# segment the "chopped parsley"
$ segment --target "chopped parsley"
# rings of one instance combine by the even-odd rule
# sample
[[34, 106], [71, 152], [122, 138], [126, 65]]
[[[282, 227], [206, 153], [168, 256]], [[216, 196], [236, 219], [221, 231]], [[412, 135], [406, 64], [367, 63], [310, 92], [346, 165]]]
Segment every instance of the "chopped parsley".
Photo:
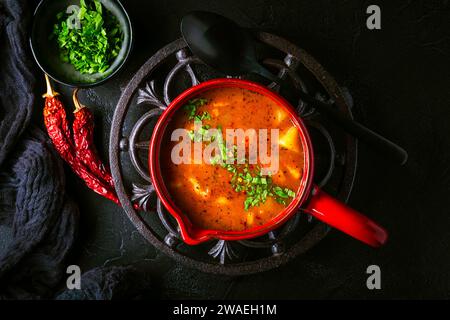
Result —
[[203, 112], [201, 115], [197, 115], [197, 109], [207, 103], [207, 99], [197, 98], [195, 99], [189, 100], [187, 104], [183, 107], [187, 112], [189, 121], [195, 119], [193, 120], [201, 121], [205, 119], [211, 119], [211, 117], [207, 112]]
[[115, 16], [103, 7], [100, 1], [96, 0], [80, 0], [80, 9], [77, 16], [80, 22], [79, 27], [73, 26], [72, 14], [61, 12], [56, 15], [57, 22], [54, 26], [51, 37], [56, 39], [60, 52], [60, 58], [65, 62], [72, 64], [77, 71], [84, 74], [101, 73], [106, 71], [117, 56], [118, 56], [123, 39], [123, 35], [119, 22]]
[[210, 164], [217, 164], [220, 162], [225, 169], [232, 174], [231, 183], [233, 189], [237, 192], [243, 192], [246, 194], [246, 198], [244, 202], [244, 209], [247, 210], [252, 207], [258, 206], [265, 203], [268, 197], [272, 197], [280, 204], [286, 205], [289, 198], [294, 198], [296, 193], [288, 188], [282, 188], [274, 184], [270, 175], [263, 176], [261, 172], [261, 168], [247, 163], [241, 164], [235, 163], [237, 160], [237, 146], [233, 145], [233, 150], [228, 150], [223, 141], [221, 128], [219, 127], [217, 136], [220, 155], [216, 156], [210, 160]]
[[264, 176], [261, 173], [259, 166], [255, 168], [247, 164], [237, 165], [226, 165], [226, 169], [232, 173], [231, 183], [233, 188], [236, 192], [243, 192], [246, 194], [246, 198], [244, 202], [244, 209], [247, 210], [252, 207], [258, 206], [261, 204], [265, 203], [268, 197], [272, 197], [280, 204], [286, 205], [289, 198], [295, 198], [295, 192], [287, 188], [282, 188], [274, 184], [270, 175]]
[[208, 134], [208, 129], [209, 131], [210, 127], [209, 125], [203, 125], [200, 129], [196, 130], [190, 130], [188, 133], [189, 136], [192, 141], [197, 142], [201, 142], [207, 139], [205, 139]]

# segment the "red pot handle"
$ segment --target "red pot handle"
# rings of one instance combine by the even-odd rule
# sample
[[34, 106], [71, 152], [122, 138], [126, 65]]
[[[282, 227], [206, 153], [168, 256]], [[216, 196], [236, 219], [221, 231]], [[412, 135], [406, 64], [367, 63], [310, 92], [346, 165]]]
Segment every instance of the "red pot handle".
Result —
[[378, 247], [382, 245], [387, 241], [388, 235], [385, 229], [367, 217], [347, 206], [343, 203], [332, 197], [318, 188], [317, 186], [313, 186], [311, 198], [305, 210], [307, 212], [316, 218], [337, 229], [373, 247]]

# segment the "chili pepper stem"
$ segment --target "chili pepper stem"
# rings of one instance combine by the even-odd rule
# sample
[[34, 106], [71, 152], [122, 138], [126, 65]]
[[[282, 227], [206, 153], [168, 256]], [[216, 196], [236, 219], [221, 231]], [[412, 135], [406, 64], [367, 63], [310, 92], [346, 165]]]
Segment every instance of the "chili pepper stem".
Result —
[[75, 107], [74, 113], [76, 113], [82, 109], [86, 107], [86, 106], [80, 103], [78, 99], [77, 94], [79, 90], [79, 88], [76, 88], [73, 92], [72, 98], [73, 96], [73, 102], [75, 106]]
[[55, 91], [54, 91], [49, 78], [47, 74], [45, 74], [45, 78], [46, 82], [47, 92], [41, 96], [44, 98], [51, 98], [60, 94]]

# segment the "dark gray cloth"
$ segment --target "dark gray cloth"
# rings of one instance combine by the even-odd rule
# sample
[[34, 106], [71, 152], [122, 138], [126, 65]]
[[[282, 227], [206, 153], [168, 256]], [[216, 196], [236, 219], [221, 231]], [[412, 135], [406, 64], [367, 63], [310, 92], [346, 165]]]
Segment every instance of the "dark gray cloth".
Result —
[[64, 260], [74, 241], [78, 213], [76, 205], [69, 200], [65, 192], [65, 178], [61, 161], [43, 132], [36, 128], [30, 128], [29, 124], [33, 108], [39, 105], [38, 110], [42, 110], [42, 101], [35, 101], [33, 91], [35, 80], [31, 70], [27, 43], [27, 31], [31, 11], [26, 1], [8, 0], [0, 0], [0, 7], [0, 165], [0, 224], [8, 226], [12, 229], [12, 240], [0, 256], [0, 297], [11, 299], [34, 299], [51, 297], [62, 276]]
[[148, 274], [139, 270], [132, 266], [122, 266], [120, 267], [109, 267], [95, 268], [85, 273], [81, 278], [81, 282], [82, 286], [80, 290], [76, 289], [66, 290], [57, 296], [57, 300], [100, 300], [139, 299], [156, 297], [155, 292], [151, 286], [152, 282]]
[[26, 7], [26, 1], [0, 0], [0, 7], [0, 91], [0, 168], [6, 157], [11, 151], [30, 121], [34, 98], [32, 91], [34, 86], [35, 80], [30, 70], [30, 62], [26, 54], [27, 32], [28, 22], [30, 18], [30, 14]]
[[[0, 253], [0, 299], [51, 299], [59, 289], [64, 287], [67, 263], [66, 259], [74, 243], [78, 220], [78, 209], [74, 202], [70, 200], [65, 191], [65, 178], [62, 161], [53, 148], [46, 133], [37, 128], [29, 126], [32, 111], [42, 111], [43, 102], [40, 98], [35, 101], [33, 93], [35, 79], [31, 71], [31, 63], [29, 57], [27, 35], [31, 9], [25, 0], [0, 0], [0, 192], [0, 225], [6, 226], [12, 229], [12, 239], [7, 248]], [[142, 280], [147, 276], [138, 273], [133, 267], [111, 267], [109, 268], [95, 268], [82, 276], [82, 290], [68, 290], [60, 295], [58, 299], [98, 299], [131, 298], [144, 291], [149, 282]]]

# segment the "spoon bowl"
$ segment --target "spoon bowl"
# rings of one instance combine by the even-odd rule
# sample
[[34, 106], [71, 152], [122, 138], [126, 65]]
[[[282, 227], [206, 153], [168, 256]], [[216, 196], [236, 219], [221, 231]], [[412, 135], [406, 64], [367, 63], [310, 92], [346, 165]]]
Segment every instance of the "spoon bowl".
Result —
[[255, 68], [256, 56], [252, 38], [248, 30], [242, 28], [233, 21], [223, 16], [214, 13], [202, 11], [195, 11], [184, 16], [181, 22], [181, 31], [182, 35], [192, 52], [202, 60], [215, 69], [229, 76], [237, 76], [246, 73], [252, 73]]

